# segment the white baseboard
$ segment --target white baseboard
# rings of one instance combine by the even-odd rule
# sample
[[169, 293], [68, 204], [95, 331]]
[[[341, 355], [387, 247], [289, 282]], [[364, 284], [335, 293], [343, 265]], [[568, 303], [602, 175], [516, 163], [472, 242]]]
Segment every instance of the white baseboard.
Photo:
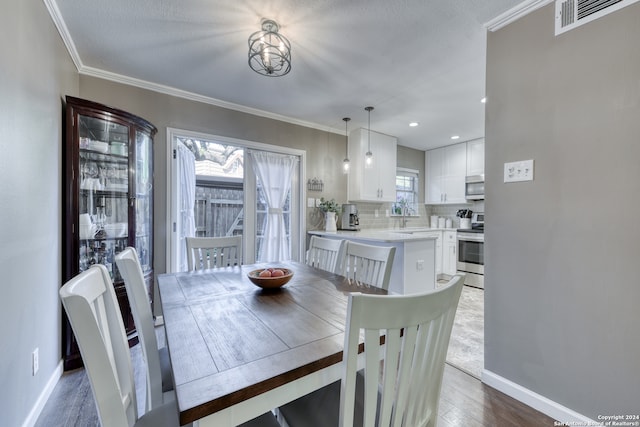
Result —
[[550, 417], [567, 425], [590, 425], [597, 426], [599, 424], [585, 416], [578, 413], [543, 396], [521, 386], [488, 370], [484, 369], [482, 373], [482, 382], [535, 409], [545, 414]]
[[33, 427], [35, 424], [42, 411], [63, 373], [63, 362], [61, 359], [45, 386], [24, 422], [22, 427]]

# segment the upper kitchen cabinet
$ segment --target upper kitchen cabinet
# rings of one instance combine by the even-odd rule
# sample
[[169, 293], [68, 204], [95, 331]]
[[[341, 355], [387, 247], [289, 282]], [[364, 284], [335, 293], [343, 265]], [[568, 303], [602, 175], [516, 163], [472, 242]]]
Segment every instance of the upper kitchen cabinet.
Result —
[[479, 140], [467, 141], [467, 175], [469, 176], [484, 175], [484, 160], [485, 144], [484, 139], [477, 139]]
[[466, 143], [460, 143], [432, 150], [427, 150], [425, 158], [426, 177], [425, 204], [454, 204], [467, 203], [465, 196], [465, 179], [467, 172], [467, 147]]
[[373, 154], [373, 161], [370, 168], [365, 167], [365, 156], [369, 148], [369, 131], [361, 128], [351, 132], [349, 138], [349, 157], [352, 166], [348, 180], [348, 197], [349, 201], [372, 202], [396, 202], [396, 194], [397, 138], [370, 131], [370, 149]]
[[[63, 185], [62, 194], [63, 212], [62, 235], [62, 279], [63, 283], [95, 264], [103, 264], [111, 276], [127, 333], [132, 344], [136, 342], [135, 328], [123, 280], [114, 261], [114, 256], [129, 246], [135, 247], [139, 256], [150, 302], [152, 302], [153, 274], [153, 140], [157, 128], [145, 120], [128, 113], [96, 103], [67, 96], [66, 106], [65, 146], [63, 150]], [[79, 350], [66, 315], [63, 319], [62, 345], [65, 371], [82, 365]]]

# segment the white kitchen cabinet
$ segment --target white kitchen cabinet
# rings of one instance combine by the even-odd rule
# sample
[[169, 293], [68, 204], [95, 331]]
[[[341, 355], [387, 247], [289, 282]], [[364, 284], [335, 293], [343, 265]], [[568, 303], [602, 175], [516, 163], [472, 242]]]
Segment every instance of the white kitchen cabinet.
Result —
[[349, 157], [351, 164], [351, 169], [348, 179], [348, 197], [349, 201], [374, 202], [396, 202], [396, 196], [397, 138], [371, 131], [371, 151], [373, 155], [373, 163], [371, 168], [365, 168], [365, 154], [369, 149], [368, 130], [360, 128], [351, 132], [349, 138]]
[[467, 147], [466, 143], [452, 145], [437, 149], [427, 151], [425, 156], [426, 180], [426, 185], [425, 204], [455, 204], [466, 203], [465, 192], [465, 178], [467, 174]]
[[447, 279], [456, 274], [457, 268], [457, 253], [456, 230], [435, 230], [433, 231], [423, 231], [412, 233], [436, 238], [436, 247], [435, 268], [437, 277]]
[[440, 276], [443, 272], [442, 256], [443, 240], [443, 232], [439, 230], [432, 231], [424, 231], [413, 233], [416, 234], [423, 235], [429, 237], [436, 237], [435, 250], [435, 266], [436, 276]]
[[467, 176], [484, 175], [484, 160], [485, 144], [484, 139], [477, 139], [479, 140], [467, 141]]
[[456, 231], [443, 231], [442, 256], [442, 273], [446, 275], [451, 276], [455, 275], [457, 270], [457, 252]]

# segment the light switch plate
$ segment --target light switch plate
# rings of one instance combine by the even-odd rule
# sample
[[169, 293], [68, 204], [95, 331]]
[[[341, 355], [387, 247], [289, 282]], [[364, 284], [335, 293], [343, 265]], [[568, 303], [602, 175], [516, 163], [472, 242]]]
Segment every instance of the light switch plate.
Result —
[[313, 198], [308, 198], [307, 205], [308, 208], [312, 208], [315, 207], [315, 199]]
[[524, 161], [520, 161], [505, 163], [504, 166], [504, 183], [511, 182], [532, 181], [534, 178], [534, 160], [526, 160]]

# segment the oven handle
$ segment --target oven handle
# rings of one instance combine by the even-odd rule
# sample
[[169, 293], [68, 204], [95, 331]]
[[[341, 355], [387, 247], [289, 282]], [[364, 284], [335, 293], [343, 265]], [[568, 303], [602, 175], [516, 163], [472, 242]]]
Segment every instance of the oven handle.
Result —
[[457, 240], [458, 242], [462, 241], [479, 242], [484, 242], [484, 236], [473, 236], [465, 235], [463, 236], [457, 235]]

